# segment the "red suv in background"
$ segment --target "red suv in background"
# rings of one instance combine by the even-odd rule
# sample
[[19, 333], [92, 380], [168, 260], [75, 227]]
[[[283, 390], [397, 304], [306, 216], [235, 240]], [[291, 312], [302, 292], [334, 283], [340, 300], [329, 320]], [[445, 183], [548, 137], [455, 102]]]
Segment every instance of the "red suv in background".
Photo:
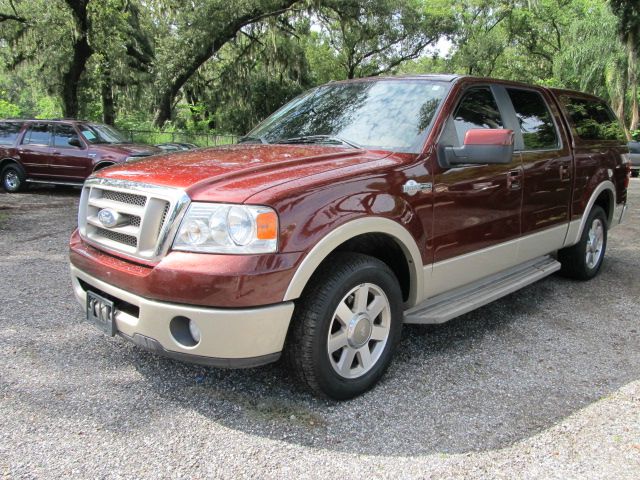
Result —
[[81, 185], [90, 174], [101, 168], [133, 159], [152, 155], [162, 152], [156, 146], [129, 143], [123, 135], [113, 128], [107, 125], [75, 120], [0, 120], [0, 176], [3, 188], [8, 192], [16, 192], [24, 188], [26, 182], [72, 185]]

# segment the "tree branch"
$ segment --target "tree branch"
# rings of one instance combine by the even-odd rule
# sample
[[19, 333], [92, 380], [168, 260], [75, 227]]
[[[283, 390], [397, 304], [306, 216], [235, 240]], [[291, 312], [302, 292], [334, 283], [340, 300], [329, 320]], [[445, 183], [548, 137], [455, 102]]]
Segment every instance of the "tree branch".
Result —
[[0, 23], [6, 21], [15, 21], [21, 23], [27, 23], [27, 19], [21, 16], [17, 15], [0, 13]]

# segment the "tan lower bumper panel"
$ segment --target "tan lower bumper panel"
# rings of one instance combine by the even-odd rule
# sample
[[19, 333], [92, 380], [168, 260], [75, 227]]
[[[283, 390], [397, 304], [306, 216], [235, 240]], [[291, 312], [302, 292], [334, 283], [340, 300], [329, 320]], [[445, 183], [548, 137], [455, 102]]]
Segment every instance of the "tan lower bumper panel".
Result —
[[251, 368], [260, 366], [275, 362], [280, 358], [282, 352], [277, 352], [270, 354], [255, 357], [245, 358], [219, 358], [196, 355], [167, 350], [155, 339], [136, 333], [132, 336], [128, 336], [122, 332], [117, 332], [121, 337], [144, 349], [163, 356], [169, 358], [187, 363], [196, 364], [220, 368], [230, 368], [234, 369]]

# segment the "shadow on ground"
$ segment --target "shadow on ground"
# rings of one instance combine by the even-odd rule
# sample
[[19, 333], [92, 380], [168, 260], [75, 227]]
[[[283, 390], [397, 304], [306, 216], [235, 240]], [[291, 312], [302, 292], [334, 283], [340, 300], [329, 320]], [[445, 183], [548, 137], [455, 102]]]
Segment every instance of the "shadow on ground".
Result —
[[[638, 322], [640, 271], [638, 209], [629, 224], [612, 233], [606, 262], [600, 276], [588, 283], [573, 282], [554, 276], [439, 327], [406, 326], [399, 351], [387, 375], [375, 389], [352, 401], [339, 403], [320, 401], [294, 386], [283, 367], [275, 365], [249, 370], [222, 370], [183, 364], [148, 353], [118, 338], [109, 340], [84, 322], [71, 294], [66, 257], [67, 238], [74, 225], [78, 190], [61, 191], [45, 189], [29, 193], [22, 201], [43, 204], [41, 209], [12, 210], [4, 223], [0, 245], [0, 288], [3, 293], [3, 307], [0, 313], [0, 365], [4, 378], [0, 385], [0, 396], [28, 419], [31, 412], [45, 413], [52, 425], [63, 417], [80, 430], [94, 428], [125, 437], [133, 430], [175, 429], [195, 418], [249, 434], [315, 448], [359, 454], [400, 456], [478, 451], [504, 447], [540, 432], [640, 376], [640, 339]], [[52, 201], [63, 201], [68, 208], [45, 208]]]

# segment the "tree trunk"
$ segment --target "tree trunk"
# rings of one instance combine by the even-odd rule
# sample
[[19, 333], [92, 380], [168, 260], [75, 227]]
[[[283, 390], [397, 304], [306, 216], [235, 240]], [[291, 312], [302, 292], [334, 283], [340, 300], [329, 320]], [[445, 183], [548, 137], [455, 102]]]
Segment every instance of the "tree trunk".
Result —
[[78, 94], [78, 88], [80, 80], [85, 70], [87, 62], [93, 53], [91, 48], [88, 43], [86, 36], [82, 36], [73, 46], [73, 57], [71, 63], [68, 68], [64, 73], [62, 79], [63, 82], [62, 89], [63, 111], [65, 118], [77, 118], [79, 113]]
[[637, 84], [638, 80], [637, 69], [637, 54], [635, 36], [630, 32], [627, 45], [629, 58], [628, 65], [628, 76], [629, 84], [631, 87], [631, 119], [629, 129], [632, 132], [638, 128], [639, 119], [638, 102], [638, 91]]
[[200, 43], [194, 46], [195, 50], [184, 57], [190, 60], [187, 62], [183, 62], [173, 76], [172, 81], [161, 87], [156, 98], [154, 125], [160, 129], [171, 118], [173, 111], [173, 103], [180, 90], [204, 62], [211, 58], [219, 49], [236, 36], [240, 29], [245, 26], [270, 16], [277, 15], [291, 6], [299, 0], [279, 0], [272, 6], [266, 9], [259, 5], [254, 7], [247, 13], [231, 20], [222, 28], [212, 31], [208, 42], [204, 44]]
[[102, 77], [101, 92], [103, 111], [103, 123], [110, 125], [114, 125], [115, 121], [115, 111], [113, 93], [113, 86], [111, 76], [111, 70], [107, 60], [102, 64]]
[[85, 71], [87, 62], [93, 53], [93, 51], [88, 41], [88, 36], [89, 24], [87, 12], [87, 6], [90, 0], [66, 0], [68, 7], [72, 10], [76, 23], [76, 37], [72, 47], [73, 51], [71, 62], [62, 77], [62, 89], [63, 113], [66, 118], [77, 118], [79, 112], [78, 97], [78, 88], [81, 77]]

